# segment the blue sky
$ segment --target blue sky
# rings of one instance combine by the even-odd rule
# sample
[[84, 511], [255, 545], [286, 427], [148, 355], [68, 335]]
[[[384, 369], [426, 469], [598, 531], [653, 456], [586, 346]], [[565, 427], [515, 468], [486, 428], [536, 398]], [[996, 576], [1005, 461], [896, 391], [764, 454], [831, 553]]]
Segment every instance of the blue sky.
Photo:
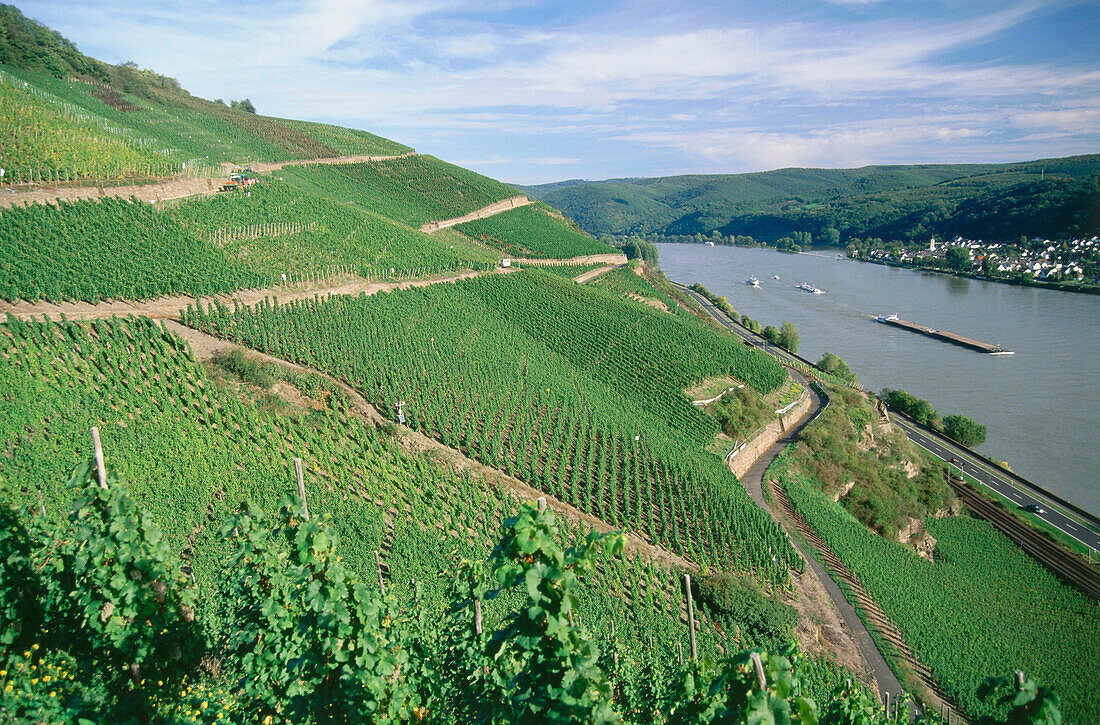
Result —
[[1100, 2], [1032, 2], [844, 0], [792, 2], [577, 2], [573, 0], [190, 0], [185, 2], [136, 0], [14, 0], [24, 13], [60, 31], [87, 54], [112, 62], [129, 60], [180, 80], [192, 93], [209, 98], [251, 98], [261, 113], [330, 122], [367, 129], [508, 182], [536, 183], [563, 179], [754, 171], [793, 166], [846, 167], [877, 163], [995, 162], [1100, 152]]

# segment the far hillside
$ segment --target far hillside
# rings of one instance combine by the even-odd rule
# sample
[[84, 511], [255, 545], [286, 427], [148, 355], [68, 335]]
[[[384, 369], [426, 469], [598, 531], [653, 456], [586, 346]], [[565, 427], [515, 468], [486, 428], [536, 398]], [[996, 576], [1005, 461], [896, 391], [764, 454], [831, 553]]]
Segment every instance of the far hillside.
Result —
[[799, 233], [809, 233], [814, 243], [846, 245], [854, 238], [876, 237], [886, 240], [923, 239], [932, 233], [990, 240], [1016, 240], [1020, 235], [1065, 238], [1100, 234], [1100, 154], [1007, 164], [871, 166], [854, 169], [795, 168], [737, 175], [698, 175], [546, 184], [527, 188], [528, 193], [564, 211], [592, 234], [677, 237], [722, 235], [726, 237], [749, 236], [769, 243]]

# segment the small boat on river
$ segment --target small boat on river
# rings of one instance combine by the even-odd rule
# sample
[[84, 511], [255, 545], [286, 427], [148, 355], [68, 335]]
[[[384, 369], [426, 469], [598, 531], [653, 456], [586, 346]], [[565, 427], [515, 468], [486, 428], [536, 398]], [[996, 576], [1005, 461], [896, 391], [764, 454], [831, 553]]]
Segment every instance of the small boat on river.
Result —
[[815, 294], [823, 294], [824, 291], [811, 285], [807, 283], [802, 283], [798, 285], [797, 284], [797, 288], [810, 293]]
[[760, 283], [757, 277], [751, 275], [749, 279], [745, 280], [745, 284], [754, 287], [760, 287]]

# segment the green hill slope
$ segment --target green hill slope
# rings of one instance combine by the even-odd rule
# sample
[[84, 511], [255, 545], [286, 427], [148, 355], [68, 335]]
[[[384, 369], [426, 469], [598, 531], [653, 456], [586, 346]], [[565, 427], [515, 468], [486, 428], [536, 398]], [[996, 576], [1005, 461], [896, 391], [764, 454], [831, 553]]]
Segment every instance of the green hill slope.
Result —
[[842, 245], [852, 238], [905, 239], [930, 233], [961, 234], [990, 239], [991, 232], [1009, 240], [1030, 232], [1056, 237], [1096, 234], [1100, 229], [1095, 202], [1096, 178], [1100, 171], [1100, 154], [999, 165], [945, 165], [873, 166], [854, 169], [786, 169], [752, 174], [687, 176], [550, 184], [527, 188], [529, 193], [565, 211], [590, 233], [657, 235], [749, 235], [768, 242], [795, 232], [809, 232], [818, 240], [827, 239], [827, 229], [838, 229]]

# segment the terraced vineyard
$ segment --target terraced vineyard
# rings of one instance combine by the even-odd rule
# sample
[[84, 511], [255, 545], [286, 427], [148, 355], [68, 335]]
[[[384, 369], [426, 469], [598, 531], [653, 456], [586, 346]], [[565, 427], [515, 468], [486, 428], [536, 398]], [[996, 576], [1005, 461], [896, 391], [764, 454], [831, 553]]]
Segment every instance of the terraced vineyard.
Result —
[[156, 153], [156, 144], [126, 129], [115, 127], [107, 119], [94, 115], [24, 82], [20, 77], [0, 68], [0, 136], [6, 140], [0, 153], [0, 166], [6, 170], [2, 181], [7, 184], [64, 182], [85, 179], [108, 179], [162, 176], [181, 171], [180, 161], [167, 159]]
[[65, 182], [95, 180], [116, 183], [127, 180], [157, 178], [183, 173], [204, 175], [215, 172], [218, 162], [276, 161], [335, 157], [343, 155], [397, 155], [413, 149], [370, 133], [323, 124], [266, 117], [197, 98], [179, 89], [159, 88], [157, 101], [140, 97], [103, 83], [63, 80], [38, 72], [0, 66], [0, 136], [11, 139], [0, 155], [5, 184]]
[[904, 635], [908, 643], [948, 695], [974, 715], [995, 712], [977, 697], [977, 689], [988, 675], [1009, 663], [1041, 681], [1058, 682], [1067, 722], [1100, 722], [1100, 701], [1095, 697], [1092, 685], [1100, 675], [1100, 611], [1096, 603], [1063, 584], [986, 523], [962, 517], [927, 521], [927, 530], [936, 540], [936, 562], [922, 559], [911, 550], [874, 534], [819, 489], [820, 484], [792, 468], [790, 452], [776, 460], [767, 474], [777, 476], [795, 508], [853, 572]]
[[[158, 525], [171, 550], [183, 553], [186, 569], [195, 576], [201, 619], [214, 633], [224, 622], [214, 601], [217, 582], [226, 565], [227, 544], [219, 532], [223, 522], [246, 500], [264, 510], [274, 510], [281, 496], [293, 490], [292, 457], [303, 459], [309, 510], [315, 516], [325, 516], [341, 542], [338, 550], [347, 568], [376, 589], [375, 551], [382, 552], [384, 581], [410, 607], [416, 593], [418, 609], [430, 618], [444, 615], [457, 559], [487, 557], [503, 519], [516, 511], [517, 502], [509, 492], [454, 473], [425, 458], [407, 456], [393, 439], [358, 420], [353, 401], [320, 378], [291, 378], [304, 391], [328, 390], [322, 409], [280, 413], [244, 401], [216, 386], [182, 340], [143, 317], [84, 324], [10, 320], [0, 331], [0, 502], [25, 510], [42, 502], [48, 519], [65, 519], [74, 492], [63, 485], [66, 471], [88, 458], [90, 424], [101, 428], [108, 466]], [[678, 572], [633, 555], [601, 560], [592, 576], [581, 581], [578, 614], [587, 632], [620, 658], [618, 688], [637, 692], [645, 687], [642, 677], [669, 678], [675, 669], [676, 642], [686, 643]], [[755, 642], [734, 635], [735, 622], [726, 619], [722, 632], [712, 625], [712, 615], [701, 606], [700, 652], [718, 655], [719, 648], [742, 647]], [[485, 626], [493, 627], [523, 600], [516, 593], [485, 603]], [[580, 525], [564, 522], [562, 542], [584, 536]], [[646, 673], [626, 665], [647, 662]]]
[[506, 256], [521, 257], [566, 259], [585, 255], [615, 253], [615, 249], [570, 226], [562, 219], [551, 215], [548, 207], [539, 203], [513, 209], [482, 219], [457, 225], [458, 230], [502, 251]]
[[396, 159], [356, 164], [302, 166], [285, 168], [279, 173], [304, 188], [346, 202], [353, 202], [384, 216], [416, 228], [428, 222], [458, 217], [498, 201], [520, 195], [513, 187], [426, 155], [419, 155]]
[[343, 298], [230, 311], [218, 306], [187, 310], [185, 322], [283, 358], [325, 370], [347, 380], [388, 415], [396, 417], [395, 404], [401, 400], [410, 425], [490, 465], [506, 471], [615, 525], [631, 528], [674, 551], [721, 568], [752, 571], [765, 581], [784, 585], [788, 567], [802, 564], [776, 526], [754, 505], [719, 460], [699, 451], [718, 431], [713, 420], [696, 410], [682, 393], [691, 382], [719, 373], [732, 374], [766, 391], [777, 386], [785, 374], [771, 359], [703, 329], [658, 313], [636, 309], [603, 294], [545, 274], [521, 272], [367, 298]]
[[3, 299], [96, 300], [120, 298], [138, 300], [176, 293], [202, 295], [278, 285], [284, 273], [290, 278], [329, 273], [338, 268], [367, 277], [423, 276], [460, 269], [483, 269], [493, 265], [493, 255], [472, 249], [454, 250], [435, 238], [365, 211], [301, 192], [280, 181], [255, 186], [248, 196], [237, 193], [199, 198], [174, 205], [166, 212], [149, 204], [115, 199], [9, 208], [0, 212], [0, 295]]

